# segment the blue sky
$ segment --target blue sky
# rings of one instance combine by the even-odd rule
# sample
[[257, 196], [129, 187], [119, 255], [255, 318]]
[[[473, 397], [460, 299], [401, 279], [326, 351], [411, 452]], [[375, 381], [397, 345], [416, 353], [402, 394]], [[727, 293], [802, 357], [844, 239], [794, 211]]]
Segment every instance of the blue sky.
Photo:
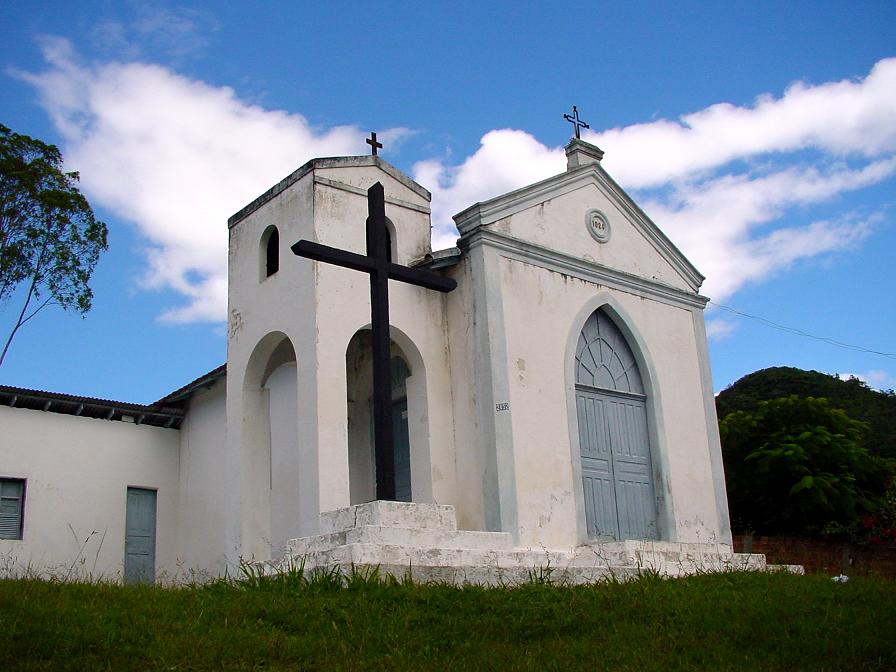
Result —
[[[81, 188], [110, 230], [110, 247], [94, 275], [95, 306], [86, 318], [47, 310], [22, 329], [0, 371], [2, 384], [148, 403], [225, 361], [226, 217], [313, 156], [368, 153], [363, 139], [374, 129], [386, 146], [381, 155], [432, 191], [435, 247], [453, 244], [452, 215], [473, 203], [561, 171], [570, 128], [561, 117], [575, 103], [592, 128], [582, 136], [606, 150], [604, 165], [707, 277], [702, 292], [721, 305], [818, 336], [884, 353], [896, 353], [896, 314], [890, 280], [896, 245], [896, 2], [832, 3], [533, 3], [260, 3], [136, 3], [81, 0], [77, 3], [11, 3], [2, 15], [0, 124], [61, 146], [69, 169], [81, 171]], [[878, 388], [896, 388], [896, 357], [850, 349], [780, 330], [712, 305], [706, 313], [716, 390], [759, 368], [784, 365], [859, 376]], [[0, 308], [0, 334], [5, 338], [18, 306], [16, 296]]]

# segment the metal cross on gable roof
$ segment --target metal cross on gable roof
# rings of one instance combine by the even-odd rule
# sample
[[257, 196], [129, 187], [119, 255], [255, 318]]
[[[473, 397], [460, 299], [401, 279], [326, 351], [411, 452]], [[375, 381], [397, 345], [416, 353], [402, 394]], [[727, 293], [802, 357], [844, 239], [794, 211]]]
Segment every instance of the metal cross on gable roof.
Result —
[[573, 113], [572, 115], [566, 114], [563, 115], [566, 120], [573, 124], [575, 137], [576, 139], [580, 139], [580, 128], [590, 128], [589, 124], [579, 119], [577, 108], [574, 104], [572, 109]]

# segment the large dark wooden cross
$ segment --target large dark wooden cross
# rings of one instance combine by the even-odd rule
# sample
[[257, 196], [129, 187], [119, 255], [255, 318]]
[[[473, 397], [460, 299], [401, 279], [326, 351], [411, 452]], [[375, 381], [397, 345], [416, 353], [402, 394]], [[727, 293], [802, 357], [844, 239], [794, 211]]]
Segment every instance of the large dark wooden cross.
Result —
[[368, 273], [370, 277], [373, 373], [374, 438], [376, 469], [376, 499], [395, 500], [395, 463], [391, 406], [391, 383], [388, 284], [389, 278], [442, 292], [451, 292], [456, 286], [456, 281], [426, 270], [403, 266], [392, 262], [390, 251], [390, 236], [386, 223], [383, 185], [378, 182], [368, 189], [368, 217], [366, 223], [366, 256], [305, 240], [298, 241], [291, 248], [296, 255]]

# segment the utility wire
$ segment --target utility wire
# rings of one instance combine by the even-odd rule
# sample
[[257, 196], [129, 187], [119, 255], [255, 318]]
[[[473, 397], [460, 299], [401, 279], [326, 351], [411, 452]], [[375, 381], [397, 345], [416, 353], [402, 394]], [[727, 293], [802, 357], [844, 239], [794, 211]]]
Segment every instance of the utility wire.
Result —
[[725, 305], [710, 301], [712, 305], [730, 312], [737, 315], [758, 321], [772, 328], [780, 330], [788, 333], [821, 341], [835, 346], [854, 351], [878, 355], [892, 359], [896, 359], [896, 353], [883, 352], [840, 341], [827, 337], [818, 336], [799, 329], [782, 325], [762, 317], [746, 313]]

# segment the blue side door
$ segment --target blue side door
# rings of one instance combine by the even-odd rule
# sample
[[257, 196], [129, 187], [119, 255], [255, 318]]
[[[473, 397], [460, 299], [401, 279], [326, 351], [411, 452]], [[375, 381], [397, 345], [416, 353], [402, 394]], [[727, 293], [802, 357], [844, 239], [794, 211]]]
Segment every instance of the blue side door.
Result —
[[156, 500], [156, 490], [129, 487], [127, 490], [124, 577], [125, 583], [155, 583]]

